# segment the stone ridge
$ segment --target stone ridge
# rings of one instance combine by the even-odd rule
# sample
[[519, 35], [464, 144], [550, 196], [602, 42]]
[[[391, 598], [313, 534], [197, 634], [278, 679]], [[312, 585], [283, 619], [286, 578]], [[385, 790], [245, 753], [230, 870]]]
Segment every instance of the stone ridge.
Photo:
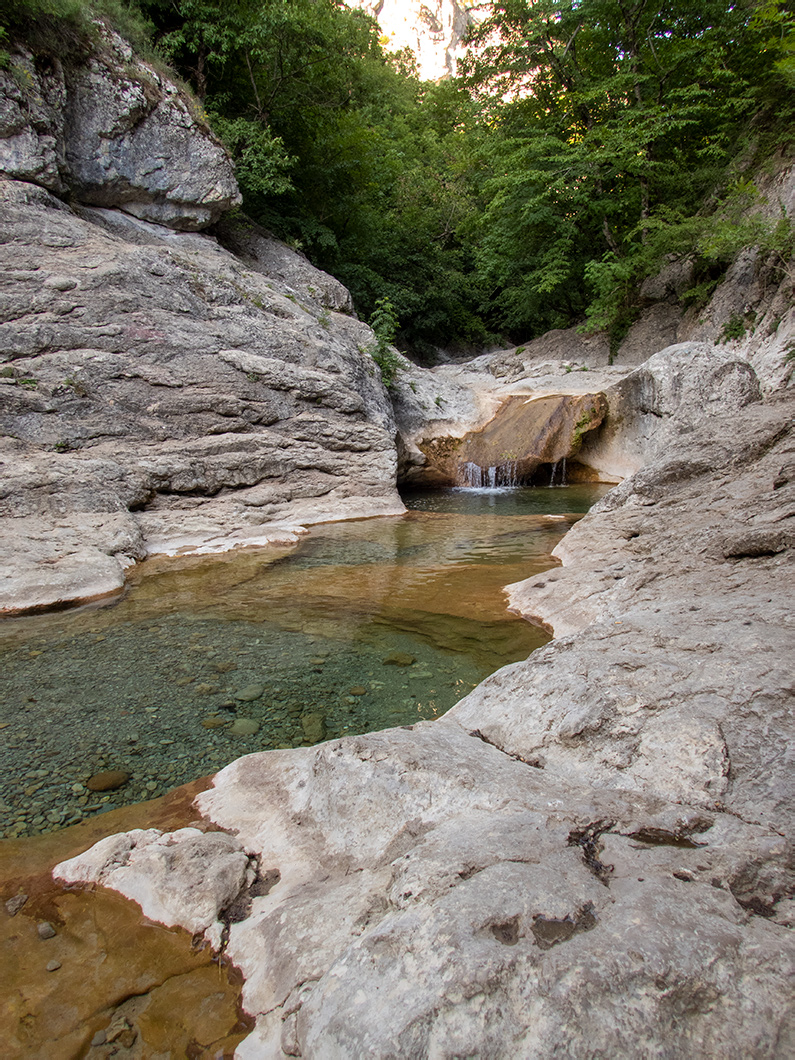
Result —
[[[230, 924], [225, 951], [245, 974], [244, 1006], [258, 1022], [237, 1053], [240, 1058], [314, 1056], [531, 1058], [622, 1056], [737, 1060], [787, 1057], [795, 1045], [791, 979], [795, 964], [795, 856], [787, 835], [792, 813], [790, 615], [785, 595], [793, 548], [788, 523], [793, 487], [792, 397], [786, 392], [762, 401], [749, 376], [730, 415], [705, 408], [702, 424], [690, 426], [687, 400], [661, 420], [665, 444], [647, 446], [644, 466], [604, 498], [557, 547], [564, 566], [511, 588], [512, 606], [553, 626], [559, 637], [525, 661], [501, 669], [439, 721], [293, 750], [248, 755], [225, 768], [195, 801], [205, 817], [233, 835], [270, 883], [252, 897], [245, 917]], [[659, 353], [644, 369], [663, 394], [667, 378], [697, 396], [726, 361], [697, 345]], [[96, 848], [85, 857], [82, 879], [100, 879], [109, 866]], [[130, 878], [123, 889], [149, 909], [160, 899]]]

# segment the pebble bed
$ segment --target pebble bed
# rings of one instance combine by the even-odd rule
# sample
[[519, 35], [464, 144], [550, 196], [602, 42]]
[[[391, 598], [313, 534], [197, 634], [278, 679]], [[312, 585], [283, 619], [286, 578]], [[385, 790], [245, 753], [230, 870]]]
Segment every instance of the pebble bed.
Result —
[[[178, 785], [215, 772], [242, 754], [265, 749], [311, 745], [319, 740], [436, 717], [455, 703], [483, 677], [480, 669], [459, 654], [445, 653], [410, 636], [397, 634], [378, 643], [345, 650], [327, 640], [258, 623], [205, 621], [177, 614], [152, 627], [125, 625], [51, 642], [30, 642], [6, 653], [4, 663], [0, 804], [5, 838], [34, 834], [74, 823], [89, 815], [158, 796]], [[87, 789], [86, 779], [110, 770], [131, 775], [119, 790], [98, 794]]]

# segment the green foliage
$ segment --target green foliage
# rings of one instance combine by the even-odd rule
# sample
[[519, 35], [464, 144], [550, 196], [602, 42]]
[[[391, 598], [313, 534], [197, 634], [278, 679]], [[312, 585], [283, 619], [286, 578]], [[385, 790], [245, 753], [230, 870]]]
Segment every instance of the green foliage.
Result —
[[[755, 18], [754, 7], [725, 0], [673, 0], [665, 6], [607, 0], [495, 0], [491, 16], [473, 36], [474, 49], [467, 62], [467, 84], [481, 99], [498, 134], [489, 138], [486, 156], [492, 175], [486, 187], [487, 203], [478, 226], [478, 264], [487, 282], [484, 309], [510, 328], [535, 332], [589, 315], [589, 324], [619, 334], [631, 324], [636, 284], [660, 268], [674, 245], [688, 243], [688, 227], [709, 195], [723, 183], [753, 121], [771, 122], [772, 107], [781, 108], [783, 94], [776, 50], [770, 47], [770, 24]], [[736, 235], [714, 223], [699, 232], [705, 257], [718, 258]], [[738, 241], [747, 246], [756, 236], [747, 225]], [[715, 247], [707, 248], [708, 228]], [[775, 5], [779, 22], [783, 5]]]
[[382, 297], [376, 303], [375, 309], [370, 319], [370, 325], [376, 337], [376, 344], [369, 352], [380, 369], [383, 382], [388, 388], [393, 385], [400, 365], [400, 360], [392, 346], [394, 342], [398, 326], [398, 318], [393, 305], [388, 297]]
[[261, 124], [241, 117], [229, 119], [216, 111], [208, 115], [211, 125], [223, 141], [235, 163], [236, 175], [241, 188], [249, 197], [263, 195], [280, 195], [292, 188], [289, 172], [298, 159], [287, 154], [283, 140]]
[[741, 314], [734, 313], [724, 327], [722, 332], [721, 341], [724, 343], [743, 338], [747, 330], [745, 317]]
[[198, 114], [224, 141], [235, 163], [246, 213], [348, 285], [360, 315], [379, 321], [388, 303], [396, 330], [375, 349], [385, 380], [394, 380], [398, 362], [392, 342], [420, 358], [434, 358], [437, 347], [477, 348], [498, 340], [515, 344], [551, 328], [577, 324], [608, 331], [614, 350], [638, 314], [637, 286], [667, 263], [688, 259], [695, 275], [684, 302], [702, 305], [734, 256], [744, 246], [759, 245], [768, 264], [781, 272], [792, 268], [792, 225], [764, 220], [755, 189], [744, 175], [791, 140], [795, 116], [795, 20], [791, 0], [668, 0], [493, 0], [489, 17], [474, 33], [462, 77], [433, 85], [418, 82], [409, 55], [385, 56], [372, 19], [333, 0], [5, 0], [0, 13], [0, 68], [16, 40], [26, 40], [36, 56], [80, 57], [97, 45], [97, 18], [170, 63], [199, 96]]
[[4, 0], [0, 10], [0, 46], [6, 41], [22, 40], [39, 57], [53, 56], [63, 59], [76, 59], [91, 52], [97, 44], [99, 33], [97, 22], [107, 24], [141, 51], [148, 52], [151, 26], [134, 0]]

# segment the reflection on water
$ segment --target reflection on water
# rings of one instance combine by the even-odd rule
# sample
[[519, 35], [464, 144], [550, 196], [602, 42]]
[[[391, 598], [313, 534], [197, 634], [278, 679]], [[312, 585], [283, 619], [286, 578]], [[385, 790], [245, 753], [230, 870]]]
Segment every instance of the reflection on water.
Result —
[[[1, 807], [7, 835], [24, 835], [55, 828], [116, 805], [147, 799], [218, 768], [242, 754], [266, 748], [300, 746], [328, 738], [438, 717], [497, 667], [524, 657], [548, 639], [544, 633], [506, 612], [501, 586], [550, 567], [549, 553], [568, 527], [605, 489], [593, 486], [484, 495], [442, 490], [406, 498], [414, 510], [406, 516], [318, 526], [294, 551], [265, 550], [148, 561], [133, 572], [129, 592], [114, 606], [10, 620], [0, 625], [4, 678], [0, 699], [0, 724], [5, 741], [0, 757]], [[130, 775], [121, 788], [104, 793], [87, 790], [85, 779], [110, 770]]]

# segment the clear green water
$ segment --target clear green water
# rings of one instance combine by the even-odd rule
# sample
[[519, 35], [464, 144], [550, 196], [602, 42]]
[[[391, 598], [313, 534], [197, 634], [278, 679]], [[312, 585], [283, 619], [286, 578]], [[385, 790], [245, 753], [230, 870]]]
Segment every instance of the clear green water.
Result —
[[[217, 556], [151, 560], [136, 568], [128, 592], [113, 605], [4, 621], [0, 626], [3, 680], [0, 696], [0, 831], [8, 837], [48, 831], [121, 804], [145, 800], [218, 769], [240, 755], [262, 749], [305, 745], [347, 734], [437, 718], [497, 667], [524, 657], [548, 639], [543, 632], [506, 612], [502, 586], [552, 566], [549, 552], [573, 522], [606, 490], [592, 486], [510, 491], [436, 491], [406, 496], [409, 515], [320, 526], [291, 552], [259, 550]], [[114, 792], [94, 795], [83, 784], [91, 775], [114, 769], [130, 773], [130, 781]]]

